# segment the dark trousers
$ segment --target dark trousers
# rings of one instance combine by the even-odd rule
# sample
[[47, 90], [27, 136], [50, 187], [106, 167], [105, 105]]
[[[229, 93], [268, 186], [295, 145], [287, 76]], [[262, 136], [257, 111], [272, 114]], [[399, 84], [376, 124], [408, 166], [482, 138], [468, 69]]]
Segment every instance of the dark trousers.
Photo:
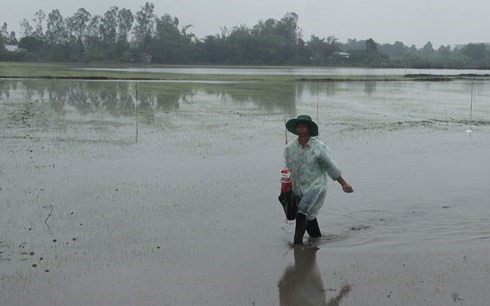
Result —
[[318, 223], [316, 218], [312, 220], [307, 220], [305, 215], [299, 212], [296, 216], [296, 223], [294, 239], [294, 244], [302, 245], [303, 243], [303, 238], [305, 231], [307, 231], [310, 237], [315, 238], [321, 237], [321, 233], [319, 228]]
[[307, 223], [306, 230], [310, 237], [316, 238], [321, 237], [321, 234], [318, 223], [316, 218], [312, 220], [308, 220]]

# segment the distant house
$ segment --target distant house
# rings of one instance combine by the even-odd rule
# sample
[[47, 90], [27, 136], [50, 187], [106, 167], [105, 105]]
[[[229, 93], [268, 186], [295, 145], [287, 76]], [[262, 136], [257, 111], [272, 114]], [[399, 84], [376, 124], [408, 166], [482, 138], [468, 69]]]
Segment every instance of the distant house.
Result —
[[16, 45], [6, 45], [8, 44], [4, 45], [5, 49], [10, 52], [16, 52], [18, 50], [18, 46]]
[[334, 52], [334, 55], [340, 57], [345, 58], [349, 58], [350, 56], [350, 54], [346, 52]]
[[25, 49], [17, 47], [19, 46], [17, 45], [9, 45], [7, 44], [4, 46], [7, 51], [10, 52], [19, 52], [26, 51]]

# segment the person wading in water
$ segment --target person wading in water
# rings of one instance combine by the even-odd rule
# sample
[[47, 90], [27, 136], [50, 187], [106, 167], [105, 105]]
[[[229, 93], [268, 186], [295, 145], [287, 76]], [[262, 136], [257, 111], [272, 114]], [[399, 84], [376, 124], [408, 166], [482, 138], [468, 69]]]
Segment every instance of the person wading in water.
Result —
[[300, 115], [295, 118], [289, 120], [286, 124], [288, 131], [298, 136], [296, 140], [285, 146], [284, 153], [286, 167], [291, 170], [292, 184], [292, 190], [298, 204], [294, 240], [294, 245], [302, 245], [305, 231], [313, 238], [321, 237], [321, 234], [316, 217], [325, 200], [327, 189], [327, 175], [333, 180], [338, 182], [345, 193], [353, 193], [353, 188], [341, 177], [341, 171], [334, 160], [332, 155], [327, 145], [314, 137], [318, 136], [318, 125], [307, 115]]

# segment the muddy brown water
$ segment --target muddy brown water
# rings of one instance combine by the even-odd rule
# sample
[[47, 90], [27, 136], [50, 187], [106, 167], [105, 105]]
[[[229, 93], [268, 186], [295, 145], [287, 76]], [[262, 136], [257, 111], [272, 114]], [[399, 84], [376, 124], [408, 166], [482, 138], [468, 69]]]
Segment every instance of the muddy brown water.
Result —
[[[18, 80], [0, 80], [0, 284], [1, 305], [279, 305], [486, 305], [488, 298], [490, 236], [488, 203], [490, 179], [490, 82], [459, 81], [439, 83], [396, 82], [316, 83], [294, 83], [270, 85], [251, 83], [155, 83]], [[343, 176], [354, 186], [355, 194], [343, 194], [336, 182], [330, 182], [327, 199], [318, 219], [324, 236], [305, 249], [290, 248], [295, 224], [286, 222], [277, 200], [283, 147], [285, 142], [284, 119], [302, 113], [310, 114], [320, 124], [320, 139], [328, 143], [343, 171]]]

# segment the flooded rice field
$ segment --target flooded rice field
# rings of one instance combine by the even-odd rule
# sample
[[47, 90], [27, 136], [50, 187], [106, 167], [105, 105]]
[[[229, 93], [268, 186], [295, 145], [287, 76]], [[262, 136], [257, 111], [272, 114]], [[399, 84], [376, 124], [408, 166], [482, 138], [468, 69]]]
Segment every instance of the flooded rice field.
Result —
[[[295, 82], [279, 83], [115, 82], [24, 79], [0, 81], [0, 305], [395, 305], [485, 305], [489, 299], [490, 263], [489, 191], [490, 179], [490, 81], [415, 82]], [[329, 145], [355, 193], [344, 194], [336, 182], [330, 182], [326, 202], [318, 217], [323, 236], [306, 248], [291, 249], [294, 223], [286, 221], [278, 200], [283, 145], [295, 135], [285, 133], [284, 121], [298, 114], [310, 114], [319, 126], [319, 138]]]

